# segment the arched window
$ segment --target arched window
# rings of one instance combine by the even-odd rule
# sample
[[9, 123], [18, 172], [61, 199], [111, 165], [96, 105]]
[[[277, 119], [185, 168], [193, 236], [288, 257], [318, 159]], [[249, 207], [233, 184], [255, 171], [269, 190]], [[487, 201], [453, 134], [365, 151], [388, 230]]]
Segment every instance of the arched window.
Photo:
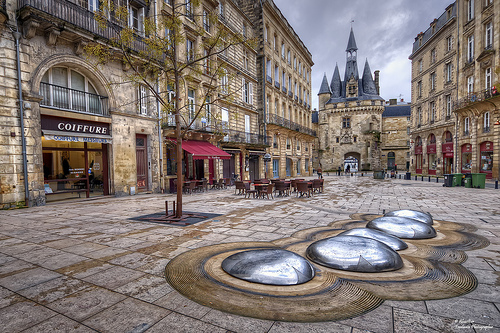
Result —
[[46, 72], [42, 78], [40, 86], [40, 94], [44, 97], [40, 104], [43, 106], [73, 111], [104, 115], [108, 115], [107, 101], [107, 97], [98, 95], [95, 87], [89, 79], [84, 75], [73, 69], [62, 67], [53, 67]]
[[435, 135], [431, 133], [428, 138], [428, 143], [431, 144], [436, 144], [436, 139]]
[[483, 118], [483, 133], [486, 133], [490, 132], [490, 112], [485, 112]]
[[444, 135], [444, 141], [448, 143], [450, 142], [454, 142], [453, 141], [452, 133], [450, 131], [446, 131]]

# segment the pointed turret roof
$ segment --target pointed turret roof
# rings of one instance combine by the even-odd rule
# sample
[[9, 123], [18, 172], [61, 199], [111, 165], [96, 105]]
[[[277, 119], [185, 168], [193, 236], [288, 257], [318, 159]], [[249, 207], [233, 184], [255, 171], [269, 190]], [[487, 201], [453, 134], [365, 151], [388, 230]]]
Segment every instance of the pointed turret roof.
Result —
[[342, 89], [342, 84], [339, 72], [338, 65], [336, 64], [330, 87], [331, 89], [332, 98], [337, 98], [341, 97]]
[[328, 93], [326, 94], [331, 94], [330, 87], [329, 88], [327, 77], [325, 72], [319, 92], [318, 95]]
[[355, 39], [352, 27], [351, 28], [350, 34], [346, 51], [357, 51], [358, 49], [356, 45]]
[[363, 87], [363, 91], [365, 95], [377, 95], [377, 90], [371, 72], [369, 64], [367, 59], [366, 58], [363, 74], [362, 81]]

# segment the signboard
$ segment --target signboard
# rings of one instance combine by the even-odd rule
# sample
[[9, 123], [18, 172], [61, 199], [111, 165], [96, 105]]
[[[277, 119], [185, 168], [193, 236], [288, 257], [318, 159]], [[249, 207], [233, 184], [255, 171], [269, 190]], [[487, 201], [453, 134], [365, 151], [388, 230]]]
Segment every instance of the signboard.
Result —
[[51, 116], [42, 115], [41, 122], [41, 126], [42, 130], [59, 131], [69, 133], [87, 134], [96, 135], [110, 135], [109, 123], [94, 122], [77, 119], [73, 119]]

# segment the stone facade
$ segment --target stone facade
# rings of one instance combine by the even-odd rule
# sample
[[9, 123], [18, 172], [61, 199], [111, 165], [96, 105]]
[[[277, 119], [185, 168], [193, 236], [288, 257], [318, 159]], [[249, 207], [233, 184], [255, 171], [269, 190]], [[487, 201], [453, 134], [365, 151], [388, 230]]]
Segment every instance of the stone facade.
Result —
[[399, 171], [409, 171], [410, 167], [410, 135], [411, 113], [411, 105], [405, 103], [401, 100], [398, 104], [397, 100], [391, 98], [389, 105], [386, 105], [385, 110], [382, 116], [381, 151], [381, 160], [382, 168], [388, 170], [396, 169]]
[[378, 94], [378, 71], [373, 80], [368, 63], [366, 62], [362, 76], [358, 75], [357, 48], [352, 29], [351, 31], [346, 51], [347, 57], [344, 80], [340, 79], [339, 70], [336, 66], [330, 86], [325, 74], [319, 93], [319, 108], [318, 115], [319, 141], [318, 154], [319, 164], [323, 170], [335, 170], [347, 168], [348, 164], [350, 171], [377, 170], [382, 168], [380, 152], [382, 127], [382, 114], [384, 110], [384, 101]]
[[[498, 108], [500, 100], [496, 87], [498, 80], [498, 64], [494, 52], [499, 49], [500, 29], [500, 6], [492, 1], [459, 0], [449, 6], [443, 14], [431, 23], [430, 28], [418, 35], [415, 39], [412, 55], [412, 94], [413, 106], [412, 129], [412, 171], [423, 175], [432, 174], [440, 175], [453, 172], [464, 173], [485, 173], [487, 178], [499, 179], [499, 165], [500, 126], [495, 126], [499, 118]], [[432, 73], [436, 73], [435, 90], [432, 89]]]
[[267, 137], [270, 147], [266, 150], [271, 156], [271, 161], [266, 164], [259, 160], [261, 177], [280, 178], [312, 175], [313, 143], [317, 133], [312, 129], [311, 92], [311, 69], [313, 65], [312, 56], [300, 38], [286, 20], [273, 1], [269, 0], [258, 3], [254, 1], [240, 0], [239, 3], [254, 23], [259, 40], [257, 59], [258, 88], [257, 93], [257, 106], [260, 116], [260, 132]]
[[456, 5], [452, 3], [439, 18], [432, 21], [429, 28], [417, 36], [413, 45], [413, 51], [410, 57], [412, 64], [412, 107], [411, 142], [412, 146], [410, 170], [414, 173], [425, 175], [436, 175], [440, 176], [451, 173], [454, 169], [455, 145], [455, 117], [452, 111], [452, 106], [456, 102], [458, 77], [457, 62], [457, 37], [456, 33], [457, 19]]

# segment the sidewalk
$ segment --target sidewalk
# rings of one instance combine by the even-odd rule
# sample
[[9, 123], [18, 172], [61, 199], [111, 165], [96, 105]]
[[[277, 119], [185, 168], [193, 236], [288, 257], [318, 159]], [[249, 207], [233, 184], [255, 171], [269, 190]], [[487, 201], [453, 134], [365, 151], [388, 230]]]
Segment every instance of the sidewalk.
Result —
[[[325, 192], [310, 198], [277, 198], [273, 200], [247, 199], [234, 194], [234, 188], [184, 196], [184, 211], [223, 214], [208, 221], [184, 227], [136, 221], [129, 218], [165, 211], [165, 200], [175, 201], [175, 195], [140, 195], [118, 198], [113, 197], [55, 204], [27, 209], [0, 211], [0, 321], [3, 332], [270, 332], [399, 332], [500, 332], [500, 191], [494, 189], [448, 188], [434, 182], [395, 179], [375, 180], [367, 176], [343, 177], [325, 176]], [[425, 301], [386, 301], [376, 309], [361, 316], [336, 322], [302, 323], [268, 321], [224, 313], [188, 300], [166, 283], [164, 269], [169, 260], [191, 249], [222, 243], [248, 241], [270, 241], [288, 237], [298, 231], [347, 219], [354, 213], [380, 214], [397, 209], [412, 209], [430, 212], [435, 219], [473, 225], [478, 228], [476, 234], [486, 237], [492, 243], [484, 249], [466, 252], [468, 259], [463, 265], [476, 276], [479, 284], [473, 292], [457, 298]]]

